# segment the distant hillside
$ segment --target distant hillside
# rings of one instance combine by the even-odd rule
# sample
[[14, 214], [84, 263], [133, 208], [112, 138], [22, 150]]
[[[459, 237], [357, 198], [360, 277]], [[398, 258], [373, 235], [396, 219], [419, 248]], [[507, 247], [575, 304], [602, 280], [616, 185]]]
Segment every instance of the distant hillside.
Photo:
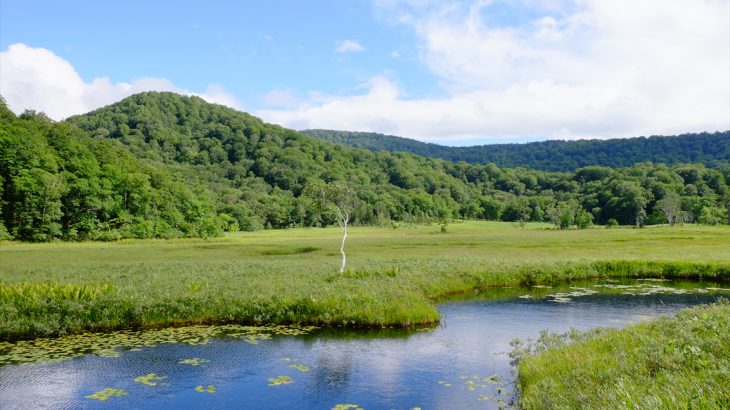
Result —
[[339, 180], [349, 185], [359, 206], [352, 219], [353, 224], [390, 225], [392, 221], [419, 222], [458, 219], [482, 219], [508, 221], [548, 221], [564, 228], [616, 221], [622, 224], [663, 223], [666, 219], [663, 203], [670, 203], [674, 220], [727, 224], [727, 208], [730, 203], [730, 164], [711, 169], [701, 164], [668, 165], [644, 163], [625, 168], [588, 166], [569, 173], [453, 162], [406, 153], [376, 152], [326, 142], [277, 125], [267, 124], [254, 116], [196, 98], [169, 93], [148, 92], [132, 96], [114, 104], [58, 123], [32, 111], [15, 116], [0, 97], [0, 240], [11, 238], [30, 241], [213, 236], [227, 231], [326, 225], [336, 222], [333, 212], [317, 208], [303, 192], [309, 187]]
[[669, 165], [683, 163], [702, 163], [711, 167], [720, 162], [730, 162], [730, 131], [712, 133], [686, 134], [675, 136], [657, 136], [606, 140], [548, 141], [519, 144], [499, 144], [464, 147], [450, 147], [393, 136], [374, 133], [325, 130], [316, 129], [301, 131], [302, 133], [332, 142], [375, 151], [408, 152], [418, 155], [479, 164], [494, 163], [501, 167], [521, 167], [551, 171], [572, 171], [585, 166], [596, 165], [614, 167], [626, 167], [643, 162], [664, 163]]

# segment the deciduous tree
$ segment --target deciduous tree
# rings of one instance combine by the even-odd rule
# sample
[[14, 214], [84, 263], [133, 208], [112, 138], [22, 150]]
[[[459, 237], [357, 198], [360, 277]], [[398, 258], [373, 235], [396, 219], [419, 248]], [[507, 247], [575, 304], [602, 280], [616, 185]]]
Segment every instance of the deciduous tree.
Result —
[[315, 200], [319, 206], [332, 212], [335, 216], [338, 223], [343, 230], [343, 234], [340, 251], [341, 255], [341, 261], [340, 272], [343, 273], [346, 267], [346, 261], [345, 244], [347, 237], [347, 228], [355, 212], [360, 205], [360, 201], [352, 190], [344, 183], [337, 181], [325, 184], [317, 183], [309, 184], [305, 190], [306, 195]]

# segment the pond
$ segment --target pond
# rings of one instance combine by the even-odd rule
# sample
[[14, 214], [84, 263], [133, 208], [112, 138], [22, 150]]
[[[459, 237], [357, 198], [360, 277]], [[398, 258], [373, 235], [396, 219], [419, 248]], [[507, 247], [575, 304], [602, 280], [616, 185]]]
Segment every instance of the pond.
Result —
[[55, 408], [138, 408], [357, 409], [460, 409], [509, 407], [515, 397], [514, 376], [509, 364], [510, 341], [515, 338], [535, 338], [542, 329], [560, 332], [574, 328], [619, 327], [659, 315], [670, 314], [686, 306], [715, 301], [720, 296], [730, 297], [730, 286], [704, 282], [630, 281], [604, 280], [549, 287], [495, 289], [461, 296], [438, 304], [443, 319], [438, 327], [406, 330], [396, 329], [365, 330], [274, 327], [255, 328], [243, 326], [191, 327], [142, 332], [117, 332], [104, 335], [87, 335], [0, 345], [0, 409]]

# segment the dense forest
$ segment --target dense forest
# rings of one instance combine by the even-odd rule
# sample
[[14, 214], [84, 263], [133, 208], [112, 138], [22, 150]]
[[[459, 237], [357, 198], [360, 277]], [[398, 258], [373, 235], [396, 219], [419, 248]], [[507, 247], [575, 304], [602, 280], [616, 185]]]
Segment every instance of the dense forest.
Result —
[[720, 164], [713, 169], [701, 164], [665, 164], [643, 163], [619, 169], [590, 165], [567, 173], [454, 162], [404, 153], [374, 152], [331, 143], [264, 122], [250, 115], [194, 98], [170, 93], [147, 92], [131, 96], [118, 103], [58, 123], [43, 115], [29, 110], [17, 117], [0, 100], [0, 238], [32, 241], [203, 236], [214, 236], [226, 231], [331, 225], [336, 217], [311, 204], [314, 200], [303, 194], [309, 185], [341, 181], [351, 186], [359, 204], [353, 223], [396, 227], [398, 222], [439, 221], [464, 218], [510, 221], [549, 221], [560, 227], [587, 227], [593, 224], [728, 223], [730, 166]]
[[493, 163], [501, 167], [522, 167], [541, 170], [571, 172], [581, 167], [595, 165], [614, 167], [626, 167], [645, 162], [664, 163], [670, 165], [684, 163], [701, 163], [711, 167], [730, 162], [730, 131], [710, 133], [686, 134], [675, 136], [658, 136], [603, 140], [598, 139], [569, 141], [554, 140], [521, 144], [497, 144], [462, 147], [452, 147], [422, 142], [410, 139], [374, 133], [324, 130], [303, 130], [302, 133], [332, 142], [373, 151], [407, 152], [423, 156], [480, 164]]

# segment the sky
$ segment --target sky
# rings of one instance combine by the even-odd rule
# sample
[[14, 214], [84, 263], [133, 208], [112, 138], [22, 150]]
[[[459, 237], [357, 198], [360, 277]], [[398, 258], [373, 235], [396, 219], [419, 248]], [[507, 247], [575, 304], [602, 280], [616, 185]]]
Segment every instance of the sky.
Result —
[[15, 113], [32, 108], [58, 120], [111, 104], [137, 92], [155, 90], [193, 95], [259, 116], [266, 121], [297, 129], [317, 128], [379, 132], [449, 145], [462, 145], [554, 139], [611, 138], [730, 130], [730, 0], [418, 0], [196, 1], [0, 0], [0, 93]]

